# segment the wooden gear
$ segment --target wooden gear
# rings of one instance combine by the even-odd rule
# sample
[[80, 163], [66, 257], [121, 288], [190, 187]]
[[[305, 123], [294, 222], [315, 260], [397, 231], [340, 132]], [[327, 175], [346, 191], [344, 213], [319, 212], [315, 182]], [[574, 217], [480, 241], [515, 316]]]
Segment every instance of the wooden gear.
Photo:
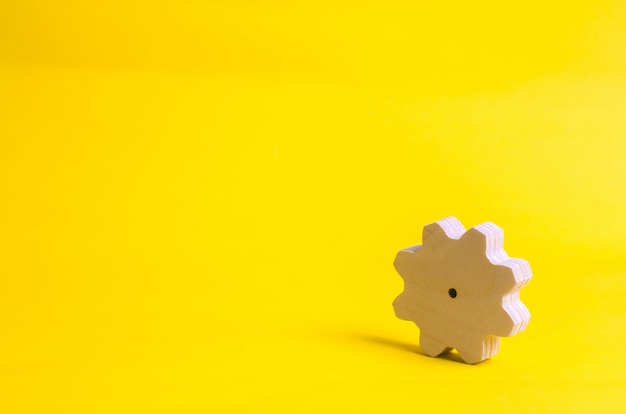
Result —
[[424, 227], [422, 244], [399, 251], [393, 264], [404, 281], [404, 291], [392, 302], [397, 318], [415, 322], [420, 330], [420, 346], [425, 353], [434, 357], [452, 348], [456, 349], [465, 362], [472, 364], [482, 361], [496, 354], [499, 349], [499, 337], [513, 335], [524, 330], [530, 318], [530, 314], [519, 298], [520, 289], [530, 280], [532, 274], [528, 262], [522, 259], [510, 258], [503, 249], [503, 230], [489, 221], [466, 230], [455, 217], [448, 217]]

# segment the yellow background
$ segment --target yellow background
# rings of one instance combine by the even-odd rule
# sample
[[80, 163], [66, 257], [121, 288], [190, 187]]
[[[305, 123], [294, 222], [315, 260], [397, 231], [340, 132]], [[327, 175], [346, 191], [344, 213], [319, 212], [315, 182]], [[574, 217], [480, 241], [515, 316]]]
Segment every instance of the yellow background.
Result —
[[[0, 413], [399, 412], [621, 412], [626, 403], [626, 4], [619, 1], [379, 1], [328, 2], [232, 1], [68, 1], [5, 0], [0, 3]], [[421, 242], [421, 226], [455, 214], [467, 227], [491, 220], [505, 229], [507, 253], [529, 260], [535, 276], [521, 295], [533, 315], [527, 332], [502, 341], [500, 355], [475, 367], [458, 363], [455, 356], [433, 359], [420, 354], [417, 327], [395, 318], [391, 305], [403, 284], [391, 265], [397, 250]]]

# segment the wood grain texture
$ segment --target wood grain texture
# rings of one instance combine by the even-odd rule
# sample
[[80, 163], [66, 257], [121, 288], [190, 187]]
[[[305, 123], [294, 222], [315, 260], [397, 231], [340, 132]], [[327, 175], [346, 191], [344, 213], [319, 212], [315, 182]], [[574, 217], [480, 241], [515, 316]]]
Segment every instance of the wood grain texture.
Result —
[[524, 330], [530, 318], [530, 313], [519, 298], [520, 289], [531, 279], [531, 268], [526, 260], [509, 257], [503, 249], [503, 232], [501, 228], [489, 222], [478, 225], [466, 231], [462, 224], [454, 217], [449, 217], [423, 227], [423, 244], [399, 251], [393, 264], [404, 281], [404, 290], [393, 302], [395, 313], [401, 319], [415, 322], [420, 330], [420, 346], [425, 353], [431, 356], [437, 356], [450, 349], [456, 349], [464, 361], [471, 364], [485, 360], [499, 352], [499, 337], [513, 335]]

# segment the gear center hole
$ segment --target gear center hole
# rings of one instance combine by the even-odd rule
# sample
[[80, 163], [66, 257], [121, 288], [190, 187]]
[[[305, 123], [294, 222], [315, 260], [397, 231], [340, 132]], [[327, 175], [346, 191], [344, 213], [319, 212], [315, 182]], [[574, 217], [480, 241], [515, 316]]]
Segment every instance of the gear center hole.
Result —
[[456, 289], [452, 288], [451, 287], [448, 291], [449, 296], [454, 299], [455, 297], [456, 299], [457, 293]]

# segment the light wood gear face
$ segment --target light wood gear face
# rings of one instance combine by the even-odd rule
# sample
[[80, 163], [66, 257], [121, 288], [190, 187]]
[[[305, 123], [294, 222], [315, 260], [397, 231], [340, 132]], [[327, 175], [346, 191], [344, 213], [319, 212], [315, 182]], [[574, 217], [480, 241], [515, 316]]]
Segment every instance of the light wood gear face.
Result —
[[499, 337], [513, 335], [524, 330], [530, 318], [530, 313], [519, 298], [520, 289], [530, 280], [532, 273], [527, 260], [508, 257], [503, 248], [503, 232], [501, 228], [489, 222], [478, 225], [466, 231], [462, 224], [455, 217], [449, 217], [424, 226], [422, 244], [399, 251], [393, 265], [404, 280], [404, 291], [392, 302], [398, 318], [416, 323], [420, 330], [420, 346], [425, 353], [434, 357], [454, 347], [465, 362], [472, 364], [485, 360], [499, 352]]

